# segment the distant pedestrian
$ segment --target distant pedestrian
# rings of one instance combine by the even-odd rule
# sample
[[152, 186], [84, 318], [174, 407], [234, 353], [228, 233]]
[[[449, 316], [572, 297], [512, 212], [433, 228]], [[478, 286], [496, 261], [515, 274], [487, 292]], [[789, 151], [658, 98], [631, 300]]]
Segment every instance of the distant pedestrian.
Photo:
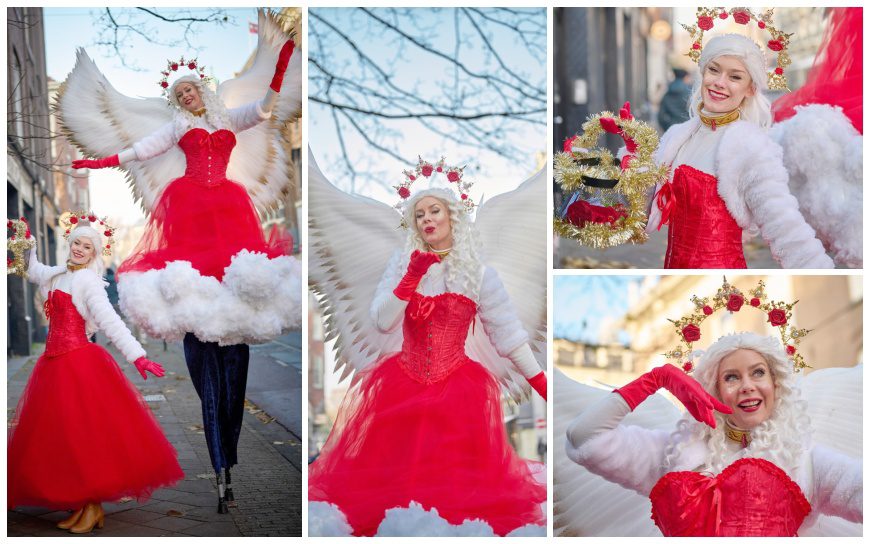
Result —
[[673, 68], [674, 80], [670, 83], [666, 92], [661, 101], [658, 116], [658, 121], [661, 127], [663, 133], [671, 126], [689, 120], [688, 105], [691, 94], [691, 88], [689, 75], [687, 71], [677, 67]]

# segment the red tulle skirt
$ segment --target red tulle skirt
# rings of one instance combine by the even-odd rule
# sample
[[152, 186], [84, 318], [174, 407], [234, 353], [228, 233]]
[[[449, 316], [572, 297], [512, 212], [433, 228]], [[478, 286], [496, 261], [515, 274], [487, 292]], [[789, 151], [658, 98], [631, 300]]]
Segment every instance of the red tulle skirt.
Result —
[[435, 507], [441, 517], [453, 524], [459, 524], [468, 519], [481, 519], [489, 524], [497, 534], [503, 535], [523, 525], [546, 523], [539, 504], [546, 500], [546, 486], [535, 481], [526, 463], [510, 446], [504, 425], [498, 383], [484, 367], [470, 360], [439, 382], [427, 385], [411, 379], [399, 365], [399, 355], [393, 355], [367, 371], [346, 395], [331, 433], [319, 457], [309, 468], [309, 500], [331, 502], [340, 508], [358, 536], [374, 535], [388, 508], [406, 507], [414, 500], [427, 509]]
[[171, 182], [165, 189], [151, 213], [142, 237], [133, 251], [120, 267], [117, 273], [138, 272], [164, 268], [169, 261], [189, 261], [201, 274], [221, 279], [233, 256], [242, 250], [263, 253], [272, 258], [290, 253], [292, 241], [287, 234], [274, 230], [267, 243], [255, 207], [243, 186], [230, 180], [208, 184], [191, 177], [181, 177]]
[[20, 401], [9, 435], [8, 456], [8, 509], [26, 505], [62, 509], [77, 509], [88, 503], [116, 501], [124, 497], [134, 497], [141, 501], [147, 500], [156, 488], [173, 485], [184, 476], [176, 458], [176, 452], [166, 438], [143, 398], [122, 372], [110, 354], [98, 344], [88, 344], [78, 349], [55, 357], [41, 357], [37, 362]]

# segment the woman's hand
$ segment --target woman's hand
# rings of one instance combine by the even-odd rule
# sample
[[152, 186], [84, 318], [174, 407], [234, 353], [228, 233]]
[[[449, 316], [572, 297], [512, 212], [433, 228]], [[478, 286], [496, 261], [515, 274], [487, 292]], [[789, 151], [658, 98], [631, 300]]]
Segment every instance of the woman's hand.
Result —
[[100, 169], [110, 167], [115, 167], [120, 165], [119, 155], [116, 154], [111, 156], [100, 159], [80, 159], [72, 161], [72, 169], [79, 169], [88, 168], [93, 169]]
[[715, 429], [716, 425], [713, 410], [729, 415], [733, 410], [722, 403], [704, 390], [698, 382], [673, 365], [667, 364], [656, 368], [615, 391], [623, 397], [629, 406], [633, 410], [644, 400], [663, 387], [677, 397], [695, 419]]
[[158, 363], [152, 361], [144, 357], [140, 357], [133, 362], [133, 363], [144, 380], [147, 380], [147, 376], [146, 371], [151, 373], [157, 377], [163, 377], [165, 373], [163, 367]]
[[272, 80], [269, 87], [276, 93], [280, 93], [283, 79], [291, 57], [295, 47], [295, 42], [292, 40], [288, 40], [283, 46], [279, 54], [278, 60], [276, 64], [275, 72]]
[[405, 275], [393, 292], [399, 299], [409, 301], [423, 277], [431, 266], [435, 263], [440, 261], [440, 257], [434, 253], [415, 250], [411, 255], [407, 271]]

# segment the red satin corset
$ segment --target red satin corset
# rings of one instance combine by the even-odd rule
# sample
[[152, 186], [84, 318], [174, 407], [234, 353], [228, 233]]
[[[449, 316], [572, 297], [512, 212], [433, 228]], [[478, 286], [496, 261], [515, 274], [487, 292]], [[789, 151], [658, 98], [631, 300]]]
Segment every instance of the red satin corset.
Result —
[[236, 143], [235, 135], [229, 130], [221, 129], [211, 133], [201, 128], [194, 128], [185, 133], [178, 143], [185, 155], [187, 166], [184, 175], [206, 185], [214, 185], [222, 183], [226, 178], [226, 171], [231, 153]]
[[51, 357], [67, 353], [84, 346], [89, 343], [86, 332], [86, 323], [73, 304], [71, 295], [60, 290], [54, 290], [49, 293], [49, 297], [44, 306], [46, 315], [49, 320], [49, 327], [44, 356]]
[[811, 509], [799, 486], [781, 469], [769, 461], [755, 458], [743, 458], [731, 464], [714, 478], [692, 471], [669, 473], [662, 477], [651, 491], [652, 519], [665, 536], [796, 536], [798, 530]]
[[445, 293], [432, 297], [414, 293], [405, 311], [401, 364], [406, 373], [415, 380], [422, 383], [432, 383], [442, 380], [454, 370], [469, 360], [464, 351], [468, 330], [476, 314], [476, 304], [465, 296], [454, 293]]
[[[672, 182], [663, 186], [659, 193], [659, 204], [664, 222], [669, 223], [668, 244], [664, 267], [692, 269], [713, 268], [747, 268], [742, 245], [742, 230], [730, 214], [724, 201], [718, 193], [718, 183], [716, 177], [686, 165], [681, 165], [675, 171]], [[662, 194], [666, 195], [667, 204], [662, 205]]]

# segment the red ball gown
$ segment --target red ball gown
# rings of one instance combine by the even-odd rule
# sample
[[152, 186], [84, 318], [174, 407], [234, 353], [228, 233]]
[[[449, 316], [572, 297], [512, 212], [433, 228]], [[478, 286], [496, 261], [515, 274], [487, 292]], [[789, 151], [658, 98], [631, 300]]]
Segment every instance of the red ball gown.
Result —
[[745, 537], [754, 536], [795, 536], [811, 509], [799, 486], [781, 469], [767, 460], [755, 458], [743, 458], [726, 467], [721, 473], [713, 477], [690, 471], [672, 472], [662, 477], [651, 491], [652, 519], [665, 536], [679, 536], [688, 537], [717, 536]]
[[436, 508], [440, 516], [456, 526], [469, 519], [480, 519], [488, 523], [498, 535], [504, 535], [521, 526], [546, 522], [539, 503], [546, 501], [546, 486], [535, 481], [526, 462], [511, 449], [503, 422], [500, 387], [496, 379], [482, 365], [465, 355], [465, 341], [478, 307], [470, 298], [454, 293], [445, 293], [432, 297], [415, 293], [405, 310], [402, 352], [389, 356], [361, 372], [359, 379], [346, 395], [332, 431], [318, 459], [309, 468], [309, 501], [326, 501], [340, 507], [357, 536], [374, 536], [388, 508], [407, 507], [414, 500], [427, 509]]
[[669, 224], [668, 239], [664, 268], [675, 269], [747, 268], [742, 245], [742, 230], [728, 210], [726, 204], [718, 192], [718, 178], [690, 166], [683, 164], [675, 170], [672, 181], [662, 186], [656, 200], [662, 212], [662, 224]]
[[210, 276], [221, 280], [234, 255], [243, 250], [265, 254], [270, 258], [288, 254], [292, 243], [287, 235], [280, 235], [274, 230], [272, 240], [265, 239], [254, 204], [244, 186], [226, 178], [226, 170], [237, 138], [231, 130], [221, 129], [211, 132], [202, 128], [193, 128], [184, 134], [177, 143], [186, 156], [186, 168], [184, 176], [173, 180], [164, 190], [151, 213], [145, 232], [136, 247], [119, 268], [118, 273], [139, 272], [163, 268], [171, 261], [187, 261], [204, 276]]
[[50, 294], [46, 306], [50, 319], [45, 351], [37, 361], [17, 408], [8, 436], [8, 509], [24, 505], [76, 510], [87, 503], [111, 502], [129, 496], [145, 502], [156, 488], [173, 485], [184, 476], [176, 458], [176, 452], [166, 438], [146, 402], [104, 348], [87, 340], [85, 321], [76, 309], [69, 294], [55, 289]]

